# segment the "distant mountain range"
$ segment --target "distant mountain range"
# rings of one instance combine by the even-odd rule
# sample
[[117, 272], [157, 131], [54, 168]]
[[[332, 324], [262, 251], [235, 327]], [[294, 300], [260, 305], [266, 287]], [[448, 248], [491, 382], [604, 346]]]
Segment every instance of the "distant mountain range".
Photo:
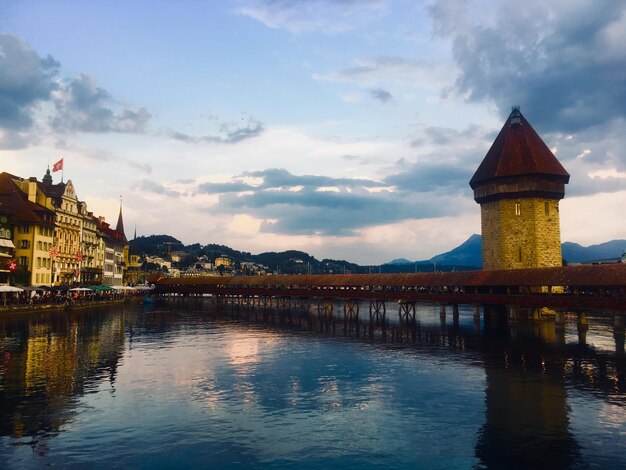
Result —
[[[154, 235], [130, 240], [131, 253], [166, 256], [173, 251], [183, 251], [188, 255], [179, 263], [180, 267], [192, 265], [198, 256], [204, 255], [212, 260], [219, 256], [226, 255], [236, 263], [245, 262], [255, 262], [268, 267], [270, 271], [288, 274], [307, 273], [367, 273], [382, 272], [387, 273], [414, 272], [463, 270], [480, 269], [482, 265], [482, 236], [474, 234], [456, 248], [426, 260], [411, 261], [404, 258], [395, 259], [380, 266], [362, 266], [343, 260], [324, 259], [320, 261], [307, 253], [294, 250], [253, 254], [236, 250], [227, 246], [214, 244], [202, 245], [198, 243], [186, 246], [178, 240], [168, 235]], [[613, 240], [605, 243], [584, 247], [576, 243], [566, 242], [562, 244], [563, 259], [569, 263], [577, 263], [621, 257], [626, 248], [626, 240]]]
[[[482, 267], [482, 237], [477, 234], [473, 234], [463, 243], [452, 250], [435, 256], [429, 260], [411, 261], [403, 258], [394, 260], [387, 264], [396, 265], [419, 265], [436, 263], [441, 265]], [[618, 258], [626, 251], [626, 240], [614, 240], [599, 244], [586, 247], [576, 243], [568, 242], [562, 243], [562, 255], [564, 260], [568, 263], [581, 263], [605, 259]]]

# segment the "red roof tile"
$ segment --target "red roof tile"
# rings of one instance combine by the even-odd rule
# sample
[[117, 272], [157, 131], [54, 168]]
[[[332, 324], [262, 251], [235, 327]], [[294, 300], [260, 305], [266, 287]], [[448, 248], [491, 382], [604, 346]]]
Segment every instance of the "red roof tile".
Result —
[[479, 167], [470, 181], [470, 186], [473, 188], [496, 178], [511, 177], [531, 175], [545, 175], [555, 177], [565, 183], [569, 182], [569, 175], [561, 164], [518, 109], [514, 108]]

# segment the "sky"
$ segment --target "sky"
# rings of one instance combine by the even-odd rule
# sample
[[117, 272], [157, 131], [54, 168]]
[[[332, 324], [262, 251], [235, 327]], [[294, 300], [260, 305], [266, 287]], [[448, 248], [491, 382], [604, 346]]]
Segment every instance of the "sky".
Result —
[[63, 179], [73, 181], [79, 199], [86, 201], [89, 210], [115, 224], [122, 196], [126, 235], [170, 234], [185, 243], [218, 243], [254, 253], [295, 249], [323, 258], [344, 259], [362, 264], [379, 264], [397, 258], [426, 259], [457, 246], [480, 229], [480, 212], [468, 183], [515, 104], [572, 176], [560, 209], [562, 240], [588, 245], [626, 237], [626, 0], [528, 0], [524, 2], [505, 0], [344, 0], [122, 1], [0, 0], [0, 170], [24, 177], [42, 178], [48, 166], [64, 158]]

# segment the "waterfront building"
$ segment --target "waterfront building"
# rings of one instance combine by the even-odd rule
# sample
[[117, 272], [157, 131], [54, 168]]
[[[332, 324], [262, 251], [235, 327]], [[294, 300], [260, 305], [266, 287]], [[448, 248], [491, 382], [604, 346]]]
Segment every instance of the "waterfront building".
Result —
[[106, 222], [104, 217], [99, 217], [98, 231], [101, 238], [104, 257], [103, 262], [103, 269], [102, 280], [103, 284], [113, 286], [123, 286], [124, 266], [124, 253], [128, 246], [128, 243], [124, 234], [111, 228], [109, 224]]
[[[10, 278], [15, 285], [68, 285], [76, 283], [102, 284], [105, 258], [110, 259], [108, 280], [110, 285], [122, 285], [122, 278], [127, 256], [128, 244], [124, 235], [121, 208], [117, 226], [115, 230], [88, 211], [87, 204], [79, 200], [72, 182], [53, 184], [49, 168], [40, 183], [35, 177], [26, 179], [6, 173], [0, 173], [0, 283], [6, 283]], [[17, 265], [14, 273], [9, 276], [8, 258], [15, 259]]]
[[[6, 229], [10, 230], [9, 220], [13, 221], [12, 242], [16, 264], [16, 268], [12, 276], [15, 284], [28, 285], [49, 285], [51, 281], [51, 265], [49, 250], [53, 247], [54, 235], [54, 219], [55, 215], [49, 200], [41, 191], [36, 178], [23, 179], [7, 173], [0, 173], [0, 204], [7, 220], [2, 235], [7, 235]], [[45, 203], [48, 207], [36, 201]]]
[[98, 224], [98, 219], [94, 217], [93, 213], [88, 211], [86, 202], [79, 201], [78, 205], [80, 214], [82, 218], [82, 229], [80, 257], [80, 278], [82, 283], [91, 285], [102, 283], [103, 255], [100, 251], [101, 244], [99, 237], [97, 228]]
[[569, 180], [569, 175], [554, 155], [521, 113], [518, 107], [514, 108], [470, 182], [476, 202], [481, 205], [481, 221], [483, 270], [562, 266], [562, 261], [560, 233], [559, 202], [564, 196], [564, 186]]
[[55, 241], [58, 252], [54, 261], [54, 283], [69, 285], [76, 282], [80, 282], [80, 270], [83, 215], [79, 210], [79, 203], [74, 186], [70, 179], [67, 183], [49, 184], [44, 184], [45, 190], [52, 199], [55, 210]]
[[9, 283], [9, 275], [11, 271], [10, 264], [14, 259], [15, 253], [15, 247], [12, 239], [13, 237], [13, 226], [10, 208], [5, 206], [0, 195], [0, 285], [5, 285]]

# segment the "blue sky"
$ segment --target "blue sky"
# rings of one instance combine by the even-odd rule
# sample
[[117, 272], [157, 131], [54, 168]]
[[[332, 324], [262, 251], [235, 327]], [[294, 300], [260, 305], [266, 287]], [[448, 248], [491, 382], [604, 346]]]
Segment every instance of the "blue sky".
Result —
[[626, 1], [613, 1], [610, 8], [598, 8], [595, 1], [511, 1], [275, 0], [163, 2], [155, 1], [1, 1], [0, 6], [0, 160], [3, 170], [23, 176], [43, 176], [47, 163], [65, 158], [65, 173], [91, 211], [115, 221], [121, 194], [129, 237], [136, 223], [138, 235], [169, 233], [187, 243], [222, 243], [250, 252], [300, 248], [315, 255], [375, 264], [395, 258], [424, 259], [454, 247], [480, 229], [480, 211], [467, 184], [513, 105], [517, 105], [572, 175], [561, 210], [563, 240], [589, 244], [626, 236], [623, 208], [626, 202], [625, 121], [626, 99]]

